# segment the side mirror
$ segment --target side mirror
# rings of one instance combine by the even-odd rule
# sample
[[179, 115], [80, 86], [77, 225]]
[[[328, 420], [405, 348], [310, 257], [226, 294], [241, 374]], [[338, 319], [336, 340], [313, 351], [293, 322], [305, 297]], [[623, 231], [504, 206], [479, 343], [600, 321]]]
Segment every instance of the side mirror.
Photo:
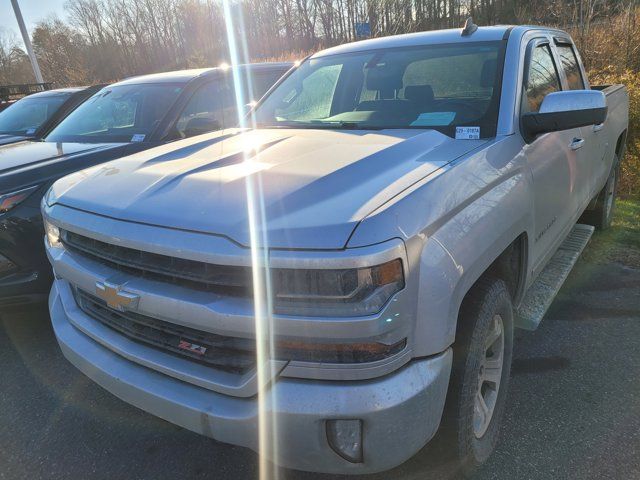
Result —
[[257, 102], [253, 100], [243, 105], [243, 114], [246, 115], [250, 112], [257, 103]]
[[603, 123], [607, 115], [606, 96], [599, 90], [571, 90], [551, 93], [545, 96], [539, 111], [526, 113], [522, 117], [523, 136], [528, 143], [534, 140], [537, 135], [544, 133], [564, 130]]
[[188, 121], [184, 131], [185, 138], [194, 136], [218, 130], [221, 128], [220, 124], [217, 120], [207, 117], [194, 117]]

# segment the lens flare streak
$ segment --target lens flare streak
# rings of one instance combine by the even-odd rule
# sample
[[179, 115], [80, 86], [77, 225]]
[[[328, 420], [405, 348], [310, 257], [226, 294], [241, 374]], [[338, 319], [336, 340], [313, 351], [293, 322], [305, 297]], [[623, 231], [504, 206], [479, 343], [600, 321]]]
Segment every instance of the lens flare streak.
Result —
[[[277, 420], [275, 414], [276, 399], [274, 393], [274, 389], [269, 386], [268, 380], [275, 377], [275, 372], [266, 370], [272, 367], [268, 359], [273, 358], [274, 344], [272, 321], [271, 289], [268, 262], [268, 250], [265, 208], [263, 200], [262, 177], [258, 168], [255, 173], [245, 176], [245, 183], [248, 213], [254, 296], [254, 309], [257, 361], [259, 418], [258, 422], [259, 470], [259, 479], [264, 480], [278, 479], [278, 472], [276, 467], [278, 452]], [[243, 34], [244, 24], [240, 7], [232, 4], [229, 0], [223, 0], [223, 9], [235, 95], [236, 109], [238, 113], [238, 124], [240, 128], [256, 128], [252, 120], [243, 113], [247, 99], [243, 98], [242, 79], [236, 66], [249, 62], [248, 48]], [[260, 153], [254, 149], [245, 149], [244, 163], [260, 163]], [[249, 92], [253, 91], [250, 75], [245, 80]]]

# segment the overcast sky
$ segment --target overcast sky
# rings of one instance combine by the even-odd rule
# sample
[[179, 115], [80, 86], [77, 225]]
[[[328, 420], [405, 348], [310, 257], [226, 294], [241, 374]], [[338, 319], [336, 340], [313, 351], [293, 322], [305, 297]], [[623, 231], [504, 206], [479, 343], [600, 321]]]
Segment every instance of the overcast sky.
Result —
[[[30, 33], [37, 23], [54, 14], [65, 21], [66, 17], [64, 7], [65, 0], [18, 0], [26, 26]], [[14, 32], [18, 40], [21, 42], [20, 31], [11, 4], [11, 0], [0, 0], [0, 29], [6, 29]]]

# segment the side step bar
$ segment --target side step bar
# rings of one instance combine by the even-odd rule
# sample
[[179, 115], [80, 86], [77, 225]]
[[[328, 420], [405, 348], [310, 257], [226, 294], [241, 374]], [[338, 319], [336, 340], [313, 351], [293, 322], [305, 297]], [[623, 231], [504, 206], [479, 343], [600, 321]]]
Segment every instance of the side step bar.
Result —
[[520, 306], [516, 311], [515, 326], [527, 330], [536, 330], [545, 314], [594, 232], [594, 226], [576, 224], [572, 230], [534, 282], [528, 289]]

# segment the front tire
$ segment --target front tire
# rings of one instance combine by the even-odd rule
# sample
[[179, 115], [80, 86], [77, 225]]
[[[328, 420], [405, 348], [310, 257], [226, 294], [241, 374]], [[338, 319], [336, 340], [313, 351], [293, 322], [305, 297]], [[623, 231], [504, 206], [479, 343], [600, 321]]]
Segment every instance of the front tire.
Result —
[[456, 338], [453, 348], [453, 368], [442, 425], [444, 441], [456, 456], [463, 475], [468, 476], [490, 456], [498, 441], [501, 419], [503, 415], [510, 373], [513, 347], [513, 310], [511, 298], [507, 286], [501, 279], [480, 279], [466, 296], [460, 311]]

